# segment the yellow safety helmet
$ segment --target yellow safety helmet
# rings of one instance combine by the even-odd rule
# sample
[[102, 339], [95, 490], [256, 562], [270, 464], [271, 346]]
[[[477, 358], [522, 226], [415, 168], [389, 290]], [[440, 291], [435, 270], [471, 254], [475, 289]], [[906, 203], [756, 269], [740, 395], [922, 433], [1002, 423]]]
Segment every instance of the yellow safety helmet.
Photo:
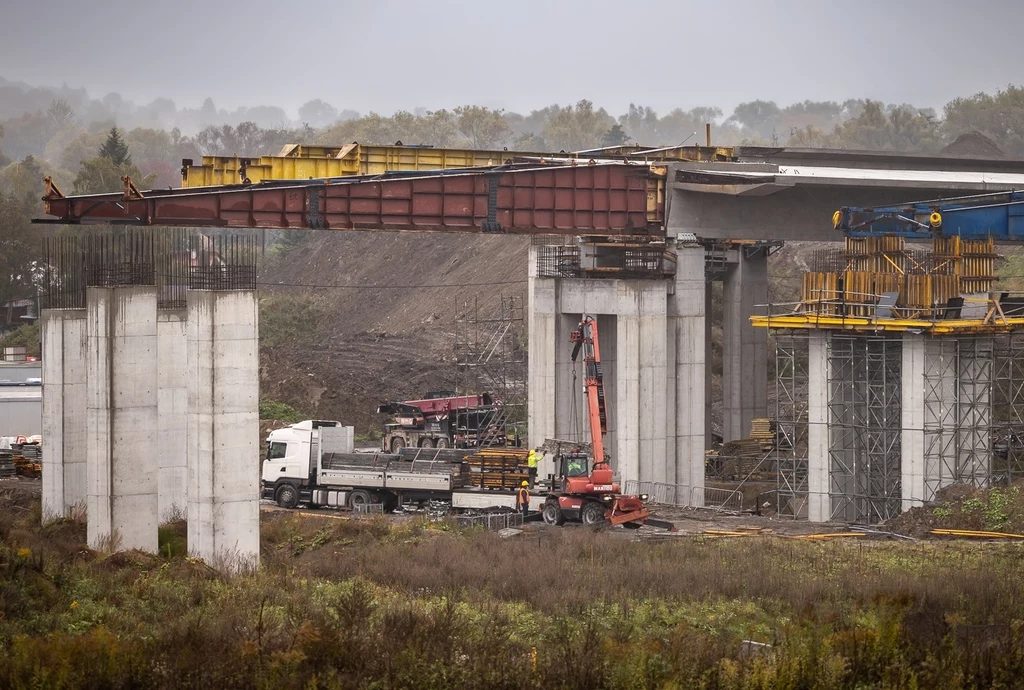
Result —
[[521, 484], [522, 487], [528, 487], [528, 481], [523, 480]]

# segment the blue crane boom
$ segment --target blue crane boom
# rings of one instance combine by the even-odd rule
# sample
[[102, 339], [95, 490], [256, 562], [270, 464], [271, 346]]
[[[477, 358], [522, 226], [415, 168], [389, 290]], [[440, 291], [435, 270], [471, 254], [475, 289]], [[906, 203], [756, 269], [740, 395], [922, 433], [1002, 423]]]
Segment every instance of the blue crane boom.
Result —
[[992, 237], [997, 242], [1024, 242], [1024, 191], [1009, 191], [916, 202], [897, 206], [881, 207], [843, 207], [833, 215], [833, 226], [850, 237], [868, 237], [886, 235], [910, 238], [930, 238], [936, 236], [959, 236], [964, 239], [985, 239]]

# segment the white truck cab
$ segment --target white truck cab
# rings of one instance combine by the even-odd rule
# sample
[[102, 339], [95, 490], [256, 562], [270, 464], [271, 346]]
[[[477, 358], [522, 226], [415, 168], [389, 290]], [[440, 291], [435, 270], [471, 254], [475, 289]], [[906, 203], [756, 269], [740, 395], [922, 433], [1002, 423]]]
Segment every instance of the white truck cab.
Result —
[[342, 425], [339, 421], [306, 420], [270, 432], [267, 438], [266, 451], [261, 474], [261, 496], [293, 508], [316, 482], [317, 460], [324, 453], [352, 453], [354, 444], [354, 427]]

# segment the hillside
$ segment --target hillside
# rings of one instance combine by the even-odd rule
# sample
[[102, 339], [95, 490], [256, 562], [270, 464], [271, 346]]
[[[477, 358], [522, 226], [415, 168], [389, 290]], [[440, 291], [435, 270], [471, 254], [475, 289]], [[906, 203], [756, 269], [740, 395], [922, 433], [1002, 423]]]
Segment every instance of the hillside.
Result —
[[525, 297], [529, 238], [510, 236], [474, 236], [404, 233], [322, 233], [300, 239], [294, 249], [266, 260], [261, 275], [262, 396], [293, 405], [301, 414], [344, 420], [365, 434], [382, 422], [373, 411], [379, 401], [417, 397], [428, 390], [453, 387], [456, 380], [453, 352], [457, 317], [475, 300], [482, 315], [494, 309], [504, 294]]

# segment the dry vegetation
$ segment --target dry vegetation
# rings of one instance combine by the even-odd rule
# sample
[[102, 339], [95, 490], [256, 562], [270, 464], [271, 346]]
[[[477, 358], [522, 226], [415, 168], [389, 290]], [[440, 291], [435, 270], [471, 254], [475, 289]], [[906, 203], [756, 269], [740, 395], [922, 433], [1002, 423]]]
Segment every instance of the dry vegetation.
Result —
[[[84, 526], [66, 521], [38, 528], [38, 499], [12, 490], [0, 490], [0, 687], [11, 688], [249, 688], [650, 688], [1013, 687], [1023, 671], [1024, 582], [1017, 576], [1024, 553], [1015, 545], [839, 543], [813, 544], [784, 540], [633, 542], [616, 533], [568, 529], [503, 540], [491, 533], [453, 531], [425, 521], [358, 521], [275, 512], [262, 519], [263, 565], [258, 574], [227, 579], [183, 554], [183, 523], [162, 529], [160, 557], [131, 552], [104, 556], [84, 548]], [[754, 649], [744, 639], [771, 645]]]

